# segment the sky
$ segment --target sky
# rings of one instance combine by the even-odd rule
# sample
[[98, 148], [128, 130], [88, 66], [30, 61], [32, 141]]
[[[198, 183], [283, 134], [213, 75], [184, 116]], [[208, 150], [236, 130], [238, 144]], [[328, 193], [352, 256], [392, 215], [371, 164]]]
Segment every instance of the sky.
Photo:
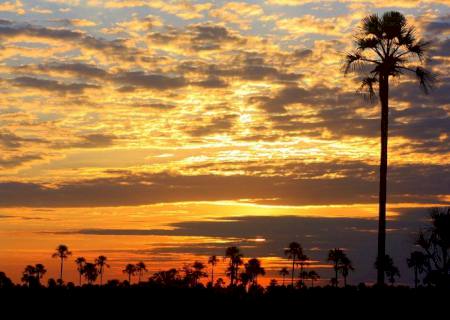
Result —
[[[430, 95], [423, 95], [415, 79], [406, 75], [391, 81], [388, 192], [388, 227], [387, 250], [401, 270], [401, 283], [411, 283], [412, 275], [404, 260], [414, 248], [414, 234], [426, 224], [429, 207], [450, 205], [449, 143], [450, 113], [449, 60], [450, 0], [332, 1], [301, 0], [229, 1], [53, 0], [31, 1], [0, 1], [0, 269], [18, 282], [26, 264], [44, 263], [48, 270], [46, 277], [57, 277], [59, 262], [50, 256], [59, 243], [67, 244], [74, 254], [66, 263], [65, 280], [77, 280], [74, 258], [81, 256], [91, 260], [103, 253], [111, 265], [104, 277], [126, 279], [121, 271], [126, 263], [144, 261], [151, 272], [198, 261], [206, 262], [209, 255], [222, 256], [226, 247], [237, 244], [247, 258], [260, 257], [268, 273], [265, 279], [279, 278], [278, 269], [290, 265], [282, 253], [290, 241], [300, 241], [310, 259], [310, 268], [320, 273], [324, 285], [332, 274], [325, 259], [329, 248], [344, 248], [355, 265], [349, 283], [372, 282], [376, 277], [373, 267], [376, 249], [379, 142], [379, 106], [357, 94], [359, 75], [344, 76], [341, 67], [344, 53], [350, 50], [361, 19], [370, 14], [399, 9], [422, 38], [432, 41], [424, 65], [435, 73], [438, 80]], [[217, 273], [224, 277], [222, 259]]]

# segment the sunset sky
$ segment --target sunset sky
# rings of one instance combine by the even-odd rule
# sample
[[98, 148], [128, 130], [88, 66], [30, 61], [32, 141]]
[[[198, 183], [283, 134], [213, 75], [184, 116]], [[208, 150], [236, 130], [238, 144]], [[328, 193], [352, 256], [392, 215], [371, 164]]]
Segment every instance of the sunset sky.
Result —
[[327, 283], [331, 273], [325, 261], [329, 248], [344, 248], [356, 266], [349, 283], [373, 282], [378, 209], [379, 107], [355, 93], [359, 86], [357, 75], [344, 77], [341, 70], [343, 53], [352, 48], [352, 36], [363, 16], [395, 9], [405, 14], [419, 36], [432, 41], [425, 65], [439, 77], [431, 96], [423, 95], [415, 79], [406, 75], [391, 82], [390, 118], [387, 250], [401, 270], [403, 284], [413, 279], [404, 259], [413, 248], [414, 234], [425, 223], [428, 207], [450, 204], [450, 81], [450, 0], [331, 1], [303, 0], [227, 1], [113, 0], [0, 0], [0, 269], [17, 282], [26, 264], [45, 263], [49, 277], [58, 278], [58, 261], [50, 256], [59, 243], [67, 244], [73, 253], [65, 269], [65, 280], [76, 280], [74, 259], [81, 255], [91, 260], [103, 253], [111, 265], [104, 278], [125, 278], [121, 271], [126, 263], [144, 260], [151, 272], [199, 260], [205, 262], [210, 254], [222, 256], [227, 246], [238, 245], [247, 257], [261, 257], [269, 278], [279, 278], [278, 269], [289, 265], [282, 252], [290, 241], [300, 241], [311, 260], [311, 265]]

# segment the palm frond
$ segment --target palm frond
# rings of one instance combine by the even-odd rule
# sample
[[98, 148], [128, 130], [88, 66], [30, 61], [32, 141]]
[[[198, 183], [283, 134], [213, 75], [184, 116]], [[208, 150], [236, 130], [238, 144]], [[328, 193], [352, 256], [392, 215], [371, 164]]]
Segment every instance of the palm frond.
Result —
[[415, 29], [413, 26], [405, 26], [397, 37], [399, 46], [404, 46], [408, 47], [414, 45], [412, 44], [416, 43]]
[[376, 96], [375, 92], [374, 87], [378, 80], [377, 76], [370, 77], [370, 76], [363, 79], [362, 79], [360, 88], [358, 90], [359, 93], [363, 94], [365, 98], [371, 102], [373, 102], [374, 101]]
[[358, 64], [362, 63], [361, 59], [364, 57], [357, 51], [353, 51], [355, 52], [350, 52], [346, 54], [345, 55], [343, 64], [343, 68], [344, 74], [347, 74], [354, 71], [358, 68]]
[[389, 11], [384, 13], [381, 19], [381, 27], [383, 31], [385, 38], [389, 39], [393, 39], [401, 35], [407, 25], [406, 17], [401, 13], [397, 11]]
[[423, 59], [425, 55], [425, 53], [430, 44], [430, 42], [429, 41], [425, 41], [421, 40], [412, 45], [408, 46], [408, 51], [414, 54], [418, 57], [420, 61], [423, 61]]
[[357, 39], [356, 37], [355, 43], [357, 48], [362, 51], [368, 49], [376, 49], [379, 44], [380, 44], [380, 40], [378, 38], [374, 37], [358, 37]]
[[372, 35], [379, 38], [382, 38], [382, 34], [381, 21], [380, 17], [376, 14], [371, 14], [363, 19], [362, 21], [361, 30], [364, 35]]
[[429, 71], [421, 67], [417, 67], [415, 71], [415, 73], [419, 80], [420, 84], [421, 87], [425, 94], [428, 94], [430, 90], [432, 90], [434, 84], [436, 80], [436, 76]]

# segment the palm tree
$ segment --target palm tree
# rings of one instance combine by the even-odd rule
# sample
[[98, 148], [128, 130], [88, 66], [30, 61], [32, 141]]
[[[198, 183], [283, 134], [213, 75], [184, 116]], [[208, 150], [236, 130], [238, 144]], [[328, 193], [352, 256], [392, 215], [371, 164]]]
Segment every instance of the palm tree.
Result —
[[208, 264], [211, 264], [211, 286], [215, 285], [214, 284], [214, 268], [217, 264], [218, 263], [218, 259], [217, 259], [216, 255], [212, 255], [214, 256], [210, 256], [208, 260]]
[[337, 248], [334, 249], [329, 251], [327, 258], [327, 261], [333, 263], [333, 268], [335, 272], [335, 281], [333, 282], [334, 286], [338, 287], [338, 273], [340, 269], [342, 260], [345, 256], [345, 254], [341, 249]]
[[414, 270], [414, 284], [416, 289], [417, 289], [419, 280], [418, 275], [419, 273], [423, 273], [425, 269], [425, 267], [427, 263], [427, 259], [424, 253], [419, 251], [415, 251], [411, 253], [409, 258], [407, 258], [407, 264], [409, 268], [413, 268]]
[[311, 281], [311, 287], [314, 287], [314, 281], [318, 280], [320, 277], [318, 273], [316, 271], [312, 270], [308, 272], [308, 277]]
[[83, 273], [85, 278], [88, 282], [90, 284], [94, 283], [98, 277], [99, 271], [97, 268], [97, 265], [94, 263], [85, 263], [84, 267], [83, 268]]
[[343, 256], [341, 260], [340, 270], [344, 279], [344, 287], [348, 286], [347, 285], [347, 278], [349, 274], [350, 271], [354, 271], [354, 268], [351, 261], [347, 256]]
[[23, 282], [29, 286], [27, 287], [31, 287], [37, 284], [36, 277], [35, 278], [36, 272], [35, 267], [31, 265], [27, 265], [24, 270], [22, 274], [22, 279], [21, 277], [22, 282]]
[[75, 261], [75, 262], [77, 266], [77, 270], [79, 273], [79, 286], [81, 286], [82, 276], [82, 275], [84, 272], [84, 266], [86, 262], [86, 259], [83, 257], [78, 257]]
[[285, 255], [290, 259], [292, 259], [291, 281], [291, 283], [292, 287], [294, 284], [295, 264], [297, 259], [301, 256], [303, 256], [303, 249], [301, 245], [299, 243], [295, 242], [291, 242], [288, 247], [285, 251]]
[[102, 281], [103, 279], [104, 267], [110, 268], [109, 264], [106, 263], [107, 259], [107, 257], [102, 255], [95, 260], [95, 263], [98, 267], [98, 272], [100, 276], [100, 286], [102, 285], [103, 281]]
[[226, 250], [224, 259], [229, 259], [229, 262], [228, 273], [230, 277], [230, 285], [232, 286], [234, 285], [237, 278], [239, 267], [239, 266], [243, 264], [242, 257], [243, 259], [243, 254], [241, 253], [239, 248], [235, 246], [231, 246], [233, 247], [228, 247]]
[[207, 277], [207, 273], [203, 271], [206, 267], [205, 264], [199, 261], [195, 261], [192, 266], [193, 270], [192, 271], [192, 277], [194, 282], [194, 286], [198, 284], [198, 280], [203, 277]]
[[135, 275], [136, 271], [136, 266], [132, 264], [127, 264], [125, 268], [122, 272], [128, 275], [128, 281], [131, 285], [131, 276]]
[[307, 275], [306, 271], [304, 271], [304, 267], [308, 264], [309, 257], [302, 253], [301, 253], [298, 258], [297, 263], [300, 267], [300, 274], [299, 272], [300, 283], [303, 284], [303, 279], [305, 275]]
[[141, 261], [136, 264], [136, 271], [138, 274], [138, 283], [142, 282], [141, 281], [141, 278], [143, 274], [143, 273], [148, 271], [146, 267], [146, 264], [142, 261]]
[[63, 268], [64, 260], [68, 258], [72, 253], [71, 253], [66, 245], [61, 244], [56, 248], [55, 253], [51, 256], [54, 258], [59, 258], [60, 260], [60, 278], [59, 276], [60, 283], [62, 286], [63, 280]]
[[285, 278], [288, 274], [289, 276], [289, 272], [287, 268], [285, 267], [283, 267], [279, 272], [279, 273], [283, 278], [283, 280], [282, 285], [285, 286]]
[[42, 264], [36, 264], [35, 267], [35, 276], [38, 284], [40, 285], [40, 280], [47, 271], [45, 268], [46, 267]]
[[376, 259], [375, 266], [376, 269], [382, 268], [388, 278], [388, 280], [391, 284], [392, 286], [395, 282], [395, 277], [400, 277], [400, 273], [398, 268], [394, 265], [394, 262], [392, 258], [387, 254], [383, 257], [385, 258], [381, 260], [378, 258]]
[[[375, 95], [374, 87], [378, 85], [379, 98], [381, 106], [381, 144], [380, 167], [379, 198], [378, 254], [379, 257], [384, 257], [385, 253], [386, 223], [386, 196], [388, 141], [389, 88], [389, 77], [398, 77], [406, 72], [411, 72], [417, 76], [425, 93], [428, 93], [434, 78], [430, 73], [419, 65], [423, 62], [425, 52], [429, 43], [416, 39], [414, 28], [408, 24], [406, 19], [401, 13], [394, 11], [389, 11], [380, 16], [373, 14], [363, 18], [360, 33], [356, 35], [355, 43], [356, 49], [352, 52], [346, 54], [344, 68], [345, 75], [352, 71], [363, 71], [370, 67], [370, 73], [362, 80], [360, 90], [367, 89], [369, 94], [369, 98], [373, 99]], [[377, 273], [377, 284], [384, 285], [384, 269], [380, 268]], [[411, 67], [413, 63], [418, 66]]]
[[261, 262], [260, 260], [256, 258], [251, 258], [245, 265], [245, 272], [249, 277], [249, 281], [253, 283], [251, 284], [255, 286], [257, 285], [257, 277], [260, 275], [265, 275], [265, 269], [261, 266]]

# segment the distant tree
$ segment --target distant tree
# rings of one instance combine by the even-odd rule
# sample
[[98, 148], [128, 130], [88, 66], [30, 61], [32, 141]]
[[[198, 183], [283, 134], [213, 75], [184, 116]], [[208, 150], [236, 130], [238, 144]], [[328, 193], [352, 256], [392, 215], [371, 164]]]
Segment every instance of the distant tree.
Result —
[[130, 285], [131, 283], [131, 277], [135, 275], [136, 273], [136, 266], [133, 264], [127, 264], [123, 270], [122, 272], [128, 275], [128, 281]]
[[31, 265], [27, 265], [24, 270], [22, 274], [22, 279], [21, 277], [22, 282], [26, 284], [29, 287], [37, 287], [38, 285], [38, 281], [36, 277], [36, 269], [35, 267]]
[[[396, 78], [406, 72], [410, 72], [416, 75], [424, 92], [428, 93], [434, 78], [430, 73], [421, 66], [426, 51], [430, 43], [416, 39], [414, 27], [409, 25], [404, 15], [395, 11], [389, 11], [380, 16], [373, 14], [364, 18], [359, 32], [355, 37], [355, 50], [346, 55], [344, 69], [345, 74], [351, 71], [363, 72], [366, 70], [370, 70], [361, 83], [361, 89], [367, 89], [371, 100], [375, 95], [374, 87], [378, 84], [379, 97], [381, 108], [381, 145], [380, 168], [379, 203], [378, 257], [384, 257], [385, 253], [386, 223], [386, 192], [388, 157], [388, 125], [389, 103], [389, 77]], [[377, 284], [384, 285], [384, 271], [382, 264], [377, 274]], [[418, 64], [413, 68], [411, 64]]]
[[100, 286], [102, 286], [103, 282], [103, 277], [104, 269], [105, 267], [109, 268], [110, 267], [109, 264], [106, 263], [108, 257], [101, 255], [95, 260], [95, 264], [97, 265], [98, 269], [98, 273], [100, 276]]
[[235, 246], [234, 246], [226, 248], [225, 256], [224, 258], [229, 260], [229, 266], [227, 270], [227, 273], [230, 277], [230, 284], [231, 286], [235, 285], [235, 281], [237, 278], [239, 268], [243, 263], [243, 254], [241, 253], [239, 248]]
[[340, 270], [342, 275], [344, 279], [344, 287], [348, 286], [347, 285], [347, 278], [350, 272], [350, 271], [354, 271], [354, 268], [351, 261], [347, 256], [343, 256], [340, 263]]
[[84, 270], [84, 266], [86, 262], [86, 259], [83, 257], [78, 257], [75, 261], [75, 262], [77, 266], [77, 270], [79, 274], [79, 286], [81, 286], [82, 281], [82, 277]]
[[96, 280], [99, 274], [99, 269], [97, 269], [97, 265], [94, 263], [92, 263], [86, 262], [83, 268], [83, 274], [88, 284], [93, 284]]
[[308, 262], [309, 258], [308, 256], [302, 253], [303, 254], [300, 254], [297, 260], [297, 265], [300, 266], [299, 279], [302, 286], [304, 283], [304, 276], [307, 276], [307, 272], [304, 271], [305, 266], [309, 264]]
[[248, 260], [248, 261], [245, 265], [245, 272], [248, 276], [248, 278], [251, 284], [255, 286], [257, 285], [257, 279], [259, 275], [264, 276], [265, 274], [265, 269], [261, 266], [261, 262], [258, 258], [253, 258]]
[[197, 285], [200, 279], [208, 276], [206, 272], [202, 271], [206, 268], [205, 264], [199, 261], [195, 261], [192, 266], [193, 270], [192, 274], [194, 282], [194, 285]]
[[314, 287], [314, 281], [318, 280], [320, 277], [318, 273], [316, 271], [312, 270], [308, 272], [308, 274], [307, 279], [308, 277], [311, 281], [311, 287]]
[[57, 281], [53, 278], [49, 278], [47, 282], [47, 287], [51, 289], [56, 288], [58, 285]]
[[298, 258], [302, 256], [303, 256], [303, 249], [301, 245], [299, 243], [295, 242], [291, 242], [288, 247], [285, 251], [285, 255], [290, 259], [292, 259], [291, 281], [291, 285], [294, 286], [295, 265], [295, 264]]
[[68, 258], [72, 253], [71, 253], [66, 245], [62, 244], [55, 249], [55, 253], [53, 253], [52, 257], [55, 258], [59, 258], [60, 260], [60, 278], [59, 276], [60, 283], [62, 286], [63, 280], [63, 268], [64, 260]]
[[166, 271], [161, 271], [154, 273], [154, 275], [149, 279], [152, 281], [162, 286], [171, 286], [175, 284], [179, 279], [179, 275], [177, 270], [173, 268]]
[[416, 243], [424, 252], [426, 259], [425, 265], [426, 275], [423, 281], [430, 285], [441, 286], [450, 286], [450, 256], [449, 252], [450, 248], [450, 207], [444, 208], [434, 208], [430, 210], [430, 226], [420, 231], [416, 241]]
[[382, 268], [384, 271], [388, 280], [392, 286], [395, 282], [395, 277], [400, 277], [400, 273], [398, 268], [394, 265], [394, 261], [393, 260], [390, 256], [386, 254], [383, 260], [381, 260], [377, 258], [375, 263], [375, 267], [378, 271], [378, 268]]
[[285, 286], [285, 278], [288, 274], [289, 276], [289, 272], [287, 268], [285, 267], [283, 267], [279, 272], [280, 276], [281, 275], [283, 279], [282, 285]]
[[342, 262], [342, 261], [346, 256], [342, 249], [336, 248], [328, 251], [327, 261], [332, 263], [333, 265], [333, 269], [335, 273], [335, 278], [334, 276], [335, 281], [333, 283], [335, 287], [337, 287], [339, 282], [338, 275], [339, 272], [341, 268]]
[[40, 279], [45, 275], [47, 271], [44, 265], [42, 264], [36, 264], [35, 267], [35, 276], [38, 284], [40, 287]]
[[13, 283], [10, 278], [8, 278], [6, 274], [4, 272], [0, 272], [0, 289], [5, 289], [13, 287]]
[[213, 255], [208, 258], [208, 264], [212, 265], [211, 266], [211, 287], [214, 283], [214, 267], [217, 265], [218, 261], [218, 260], [216, 255]]
[[414, 285], [416, 289], [417, 289], [419, 281], [419, 274], [422, 274], [425, 270], [425, 268], [427, 264], [427, 258], [423, 252], [417, 251], [415, 251], [411, 253], [409, 258], [407, 258], [407, 264], [409, 268], [413, 268], [414, 272]]
[[136, 264], [136, 271], [138, 274], [138, 283], [142, 282], [141, 281], [141, 277], [143, 276], [143, 273], [147, 272], [146, 264], [142, 261], [141, 261]]
[[215, 288], [222, 288], [225, 284], [225, 280], [224, 282], [223, 278], [218, 278], [216, 281], [216, 283], [214, 285]]

